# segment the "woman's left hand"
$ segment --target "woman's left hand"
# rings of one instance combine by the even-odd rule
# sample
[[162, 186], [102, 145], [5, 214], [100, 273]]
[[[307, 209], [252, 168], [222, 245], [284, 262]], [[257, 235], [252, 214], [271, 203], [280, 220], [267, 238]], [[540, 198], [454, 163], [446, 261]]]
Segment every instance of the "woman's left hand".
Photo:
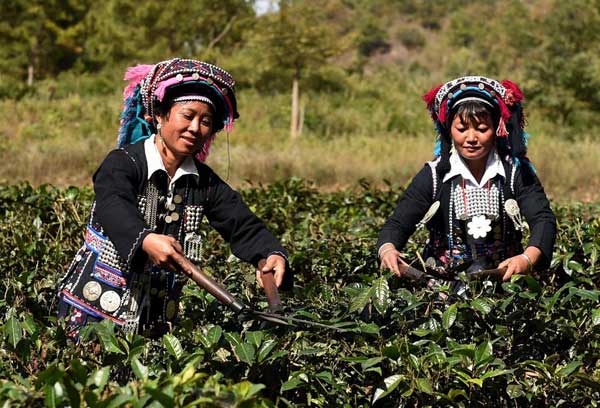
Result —
[[541, 252], [538, 248], [530, 246], [521, 254], [512, 257], [505, 260], [498, 265], [499, 269], [506, 267], [507, 269], [503, 277], [503, 281], [508, 281], [513, 274], [525, 274], [531, 272], [533, 265], [535, 265], [541, 255]]
[[266, 260], [262, 259], [259, 261], [258, 266], [256, 273], [256, 277], [260, 287], [264, 287], [262, 276], [265, 273], [274, 273], [275, 283], [278, 288], [282, 283], [285, 271], [285, 260], [282, 256], [275, 254], [269, 256]]
[[515, 256], [505, 260], [498, 265], [499, 270], [506, 267], [507, 269], [502, 279], [505, 281], [509, 280], [513, 274], [523, 274], [528, 272], [529, 268], [529, 264], [525, 258], [520, 255]]

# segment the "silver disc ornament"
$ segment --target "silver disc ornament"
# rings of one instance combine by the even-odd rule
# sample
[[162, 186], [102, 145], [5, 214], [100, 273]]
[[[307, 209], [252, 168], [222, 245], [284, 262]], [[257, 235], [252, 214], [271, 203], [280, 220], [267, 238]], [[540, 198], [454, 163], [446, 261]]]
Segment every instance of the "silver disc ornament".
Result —
[[102, 309], [108, 312], [114, 312], [119, 308], [121, 300], [120, 296], [114, 291], [106, 291], [100, 298], [100, 305]]
[[100, 296], [102, 293], [102, 288], [100, 284], [98, 282], [94, 281], [88, 281], [84, 286], [82, 290], [83, 297], [87, 300], [92, 302], [97, 300]]

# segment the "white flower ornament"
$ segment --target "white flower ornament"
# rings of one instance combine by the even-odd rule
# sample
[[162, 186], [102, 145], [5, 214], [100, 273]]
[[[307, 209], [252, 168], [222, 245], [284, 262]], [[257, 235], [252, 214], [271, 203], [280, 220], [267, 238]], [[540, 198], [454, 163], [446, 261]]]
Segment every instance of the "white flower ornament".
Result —
[[484, 238], [491, 229], [491, 220], [487, 219], [484, 215], [479, 215], [473, 217], [471, 221], [467, 224], [468, 230], [468, 234], [475, 238], [475, 239], [480, 238]]

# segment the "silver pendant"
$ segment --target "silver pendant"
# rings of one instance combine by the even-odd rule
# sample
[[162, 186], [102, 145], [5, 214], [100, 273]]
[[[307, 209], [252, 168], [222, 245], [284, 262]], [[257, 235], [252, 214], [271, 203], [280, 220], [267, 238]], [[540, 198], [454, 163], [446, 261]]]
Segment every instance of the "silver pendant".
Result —
[[423, 226], [432, 219], [437, 212], [440, 206], [440, 201], [435, 201], [430, 207], [422, 219], [417, 225], [417, 228], [421, 228]]
[[516, 200], [512, 199], [505, 200], [505, 211], [506, 213], [512, 221], [516, 229], [523, 232], [524, 226], [521, 215], [520, 209]]
[[484, 215], [477, 215], [479, 216], [474, 216], [471, 220], [467, 225], [468, 230], [467, 233], [475, 239], [481, 238], [485, 238], [491, 230], [491, 220], [487, 219]]
[[98, 282], [94, 281], [88, 281], [84, 286], [82, 290], [83, 296], [86, 300], [91, 301], [95, 301], [99, 298], [102, 293], [102, 289], [100, 284]]
[[100, 305], [105, 311], [110, 312], [114, 312], [119, 308], [121, 299], [119, 295], [114, 291], [106, 291], [100, 298]]

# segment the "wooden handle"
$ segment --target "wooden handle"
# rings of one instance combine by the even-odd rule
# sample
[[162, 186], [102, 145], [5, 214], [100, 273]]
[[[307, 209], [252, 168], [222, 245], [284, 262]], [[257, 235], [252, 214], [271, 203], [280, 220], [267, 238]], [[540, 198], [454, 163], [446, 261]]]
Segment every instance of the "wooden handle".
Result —
[[184, 273], [197, 284], [211, 294], [218, 300], [236, 312], [239, 312], [247, 307], [239, 301], [229, 292], [195, 265], [182, 254], [177, 253], [171, 257], [181, 268]]

